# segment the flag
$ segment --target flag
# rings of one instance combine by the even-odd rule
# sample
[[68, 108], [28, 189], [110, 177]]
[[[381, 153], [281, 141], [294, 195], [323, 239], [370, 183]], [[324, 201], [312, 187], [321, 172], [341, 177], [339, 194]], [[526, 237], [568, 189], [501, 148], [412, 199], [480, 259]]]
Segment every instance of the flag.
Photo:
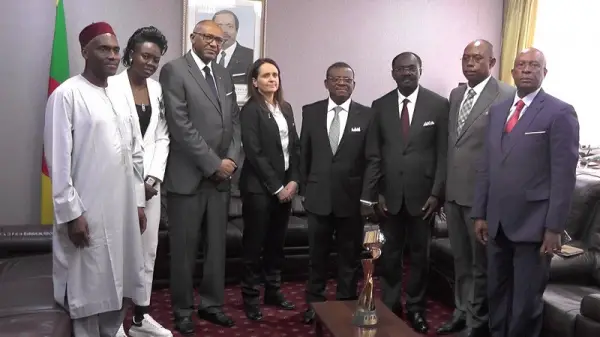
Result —
[[[50, 69], [49, 73], [48, 96], [63, 82], [69, 77], [69, 66], [66, 29], [63, 0], [56, 0], [56, 9], [54, 35], [52, 49]], [[52, 187], [47, 165], [44, 155], [42, 157], [41, 180], [41, 224], [53, 224], [53, 219]]]

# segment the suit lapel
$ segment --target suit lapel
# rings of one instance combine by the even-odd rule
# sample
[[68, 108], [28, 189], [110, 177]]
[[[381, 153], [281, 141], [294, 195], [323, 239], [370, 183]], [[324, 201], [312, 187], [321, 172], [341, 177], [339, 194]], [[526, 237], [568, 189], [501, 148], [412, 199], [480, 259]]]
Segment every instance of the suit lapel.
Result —
[[190, 73], [195, 80], [208, 98], [213, 104], [220, 113], [221, 111], [221, 107], [219, 103], [218, 99], [210, 88], [209, 85], [194, 59], [189, 51], [186, 55], [186, 60], [188, 63]]
[[410, 125], [408, 141], [404, 145], [405, 149], [423, 128], [424, 123], [427, 122], [427, 101], [426, 92], [424, 92], [423, 88], [420, 88], [417, 97], [413, 114]]
[[225, 102], [227, 92], [223, 84], [223, 77], [221, 71], [222, 67], [218, 70], [216, 70], [214, 66], [213, 69], [216, 84], [217, 88], [219, 103], [219, 107], [221, 108], [219, 111], [223, 112], [222, 105], [223, 102]]
[[[518, 121], [510, 133], [510, 135], [503, 135], [506, 136], [510, 136], [506, 141], [507, 145], [504, 152], [504, 156], [503, 160], [506, 158], [512, 149], [519, 141], [524, 135], [525, 131], [543, 107], [543, 103], [545, 99], [545, 94], [541, 89], [534, 99], [529, 107], [527, 107], [522, 116]], [[505, 122], [502, 128], [502, 132], [504, 132], [504, 126]], [[508, 112], [505, 116], [508, 117]], [[509, 111], [512, 106], [509, 107]], [[504, 120], [506, 123], [506, 118]]]
[[165, 118], [160, 115], [162, 114], [160, 101], [161, 98], [157, 89], [153, 84], [150, 79], [146, 80], [148, 90], [151, 109], [152, 112], [150, 122], [148, 126], [147, 130], [144, 136], [144, 143], [153, 142], [154, 134], [159, 118]]
[[[490, 79], [479, 96], [472, 108], [459, 135], [457, 137], [457, 143], [463, 137], [468, 130], [471, 125], [480, 117], [483, 112], [487, 111], [490, 106], [499, 95], [499, 91], [498, 84], [495, 79], [491, 78]], [[460, 102], [459, 107], [457, 111], [461, 110], [460, 109]], [[457, 128], [453, 129], [456, 130]]]
[[462, 85], [456, 94], [455, 99], [451, 103], [450, 111], [449, 116], [449, 139], [455, 143], [458, 138], [456, 131], [458, 127], [458, 116], [461, 106], [464, 95], [467, 89], [467, 85]]
[[343, 133], [338, 145], [338, 150], [337, 148], [336, 154], [339, 153], [345, 140], [350, 132], [351, 132], [352, 125], [355, 125], [358, 117], [358, 110], [355, 105], [353, 101], [351, 101], [345, 126]]

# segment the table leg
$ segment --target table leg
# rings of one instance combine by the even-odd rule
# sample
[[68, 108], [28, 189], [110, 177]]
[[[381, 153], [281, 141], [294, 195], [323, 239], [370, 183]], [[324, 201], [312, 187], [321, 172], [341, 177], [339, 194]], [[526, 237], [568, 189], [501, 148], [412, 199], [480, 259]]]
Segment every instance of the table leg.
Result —
[[322, 324], [320, 320], [316, 319], [315, 322], [315, 329], [316, 337], [323, 337], [323, 328]]

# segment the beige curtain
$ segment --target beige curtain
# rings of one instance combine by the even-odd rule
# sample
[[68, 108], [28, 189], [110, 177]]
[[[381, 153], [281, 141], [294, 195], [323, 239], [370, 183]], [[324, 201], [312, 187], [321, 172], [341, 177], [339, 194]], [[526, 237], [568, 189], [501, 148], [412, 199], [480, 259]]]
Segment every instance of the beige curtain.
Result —
[[519, 51], [532, 46], [533, 42], [536, 23], [536, 16], [538, 4], [538, 0], [506, 0], [504, 4], [504, 11], [501, 58], [500, 63], [500, 80], [511, 85], [515, 85], [511, 73], [514, 63], [514, 59]]

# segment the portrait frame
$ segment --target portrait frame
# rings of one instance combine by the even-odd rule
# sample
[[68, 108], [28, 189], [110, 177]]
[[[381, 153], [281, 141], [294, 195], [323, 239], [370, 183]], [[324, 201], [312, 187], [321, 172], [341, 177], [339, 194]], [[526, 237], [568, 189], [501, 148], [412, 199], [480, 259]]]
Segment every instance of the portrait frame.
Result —
[[[191, 35], [197, 22], [208, 19], [213, 19], [220, 25], [224, 32], [225, 41], [221, 49], [221, 54], [213, 62], [218, 63], [226, 68], [231, 74], [235, 87], [238, 103], [243, 104], [247, 98], [246, 78], [248, 69], [253, 62], [265, 56], [266, 41], [265, 36], [267, 17], [267, 0], [183, 0], [182, 23], [182, 54], [186, 54], [191, 48]], [[221, 11], [229, 12], [224, 14], [214, 15]]]
[[198, 19], [198, 15], [194, 14], [200, 10], [207, 14], [213, 14], [222, 9], [235, 9], [241, 7], [250, 7], [254, 4], [257, 19], [253, 26], [254, 34], [254, 42], [251, 47], [256, 51], [254, 54], [254, 60], [265, 56], [265, 47], [266, 49], [265, 33], [267, 21], [267, 0], [182, 0], [183, 4], [182, 23], [181, 27], [182, 29], [182, 55], [188, 52], [191, 47], [190, 35], [194, 29], [194, 25], [203, 18]]

